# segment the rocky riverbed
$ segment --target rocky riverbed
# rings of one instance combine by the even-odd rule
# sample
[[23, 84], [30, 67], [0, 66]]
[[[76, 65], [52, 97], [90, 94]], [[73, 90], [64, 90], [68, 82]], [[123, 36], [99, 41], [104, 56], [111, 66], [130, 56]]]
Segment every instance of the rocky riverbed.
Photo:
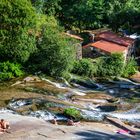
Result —
[[[6, 133], [1, 135], [3, 139], [41, 139], [62, 139], [63, 136], [66, 139], [83, 139], [87, 140], [97, 138], [105, 140], [120, 139], [135, 139], [131, 136], [116, 135], [115, 131], [120, 129], [104, 120], [107, 116], [117, 118], [126, 123], [132, 126], [139, 126], [140, 122], [140, 84], [127, 79], [120, 78], [120, 79], [113, 81], [114, 80], [102, 81], [96, 81], [89, 79], [81, 79], [74, 77], [69, 83], [63, 79], [59, 79], [56, 82], [53, 78], [43, 77], [31, 76], [25, 78], [15, 79], [5, 83], [0, 83], [0, 104], [1, 110], [0, 117], [9, 120], [12, 127], [10, 131], [13, 133]], [[66, 108], [74, 108], [78, 110], [81, 114], [83, 118], [82, 122], [80, 126], [68, 126], [65, 124], [56, 126], [49, 123], [49, 119], [50, 121], [56, 115], [58, 121], [64, 121], [68, 119], [63, 113]], [[136, 129], [137, 133], [135, 138], [139, 139], [139, 129]], [[7, 109], [9, 110], [7, 113]]]

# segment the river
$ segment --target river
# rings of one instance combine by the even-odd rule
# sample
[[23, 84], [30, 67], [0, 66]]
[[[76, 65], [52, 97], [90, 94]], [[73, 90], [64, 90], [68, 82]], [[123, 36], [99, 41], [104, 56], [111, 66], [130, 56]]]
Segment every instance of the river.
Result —
[[13, 83], [8, 84], [9, 90], [8, 88], [7, 92], [11, 92], [14, 88], [15, 92], [18, 90], [34, 94], [39, 94], [38, 98], [31, 95], [29, 98], [19, 97], [14, 97], [9, 100], [5, 107], [1, 107], [1, 112], [4, 111], [12, 111], [10, 112], [28, 116], [32, 116], [46, 120], [51, 120], [56, 115], [58, 120], [67, 120], [67, 117], [63, 115], [64, 108], [75, 108], [79, 110], [84, 120], [89, 121], [103, 121], [106, 116], [114, 117], [130, 123], [140, 123], [140, 84], [131, 81], [127, 79], [120, 78], [120, 79], [116, 81], [110, 80], [102, 82], [98, 81], [90, 80], [78, 80], [74, 76], [70, 83], [65, 80], [61, 78], [61, 82], [56, 81], [51, 79], [43, 78], [39, 79], [39, 81], [29, 81], [25, 83], [23, 81], [19, 82], [12, 87]]

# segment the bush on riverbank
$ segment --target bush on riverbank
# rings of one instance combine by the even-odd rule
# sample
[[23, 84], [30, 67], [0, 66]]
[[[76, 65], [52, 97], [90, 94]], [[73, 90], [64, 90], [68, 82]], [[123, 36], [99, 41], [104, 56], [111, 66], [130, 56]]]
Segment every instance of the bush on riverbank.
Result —
[[135, 62], [134, 58], [129, 58], [126, 63], [123, 70], [122, 75], [124, 77], [128, 77], [134, 74], [135, 74], [138, 69], [136, 61]]
[[116, 76], [120, 76], [122, 73], [124, 66], [124, 58], [122, 54], [116, 53], [112, 53], [114, 54], [109, 55], [111, 56], [101, 57], [99, 62], [98, 63], [98, 67], [97, 76], [100, 77], [105, 77]]
[[64, 111], [64, 115], [68, 116], [70, 118], [74, 118], [72, 119], [78, 120], [82, 119], [82, 117], [79, 110], [78, 110], [74, 108], [66, 108]]
[[136, 60], [135, 62], [134, 58], [130, 58], [125, 62], [123, 55], [124, 54], [118, 53], [114, 53], [108, 56], [102, 57], [95, 59], [94, 58], [94, 62], [89, 59], [82, 59], [78, 61], [75, 61], [74, 64], [73, 68], [72, 73], [82, 76], [86, 76], [91, 78], [92, 77], [110, 77], [114, 76], [116, 77], [120, 76], [124, 77], [128, 77], [136, 73], [137, 69], [138, 69], [137, 67]]
[[73, 70], [71, 71], [75, 74], [77, 74], [83, 76], [94, 77], [92, 76], [101, 77], [105, 77], [116, 76], [120, 76], [122, 73], [124, 65], [124, 59], [123, 55], [118, 53], [114, 53], [109, 56], [103, 57], [98, 58], [94, 63], [89, 59], [84, 59], [77, 61], [75, 61]]
[[22, 76], [23, 75], [23, 71], [21, 69], [21, 65], [16, 63], [11, 63], [8, 61], [6, 62], [0, 63], [0, 80], [8, 80], [12, 78]]
[[82, 60], [75, 61], [74, 64], [73, 68], [72, 73], [77, 74], [82, 76], [93, 77], [94, 75], [94, 73], [95, 75], [97, 71], [97, 67], [95, 64], [94, 66], [90, 59], [80, 59]]

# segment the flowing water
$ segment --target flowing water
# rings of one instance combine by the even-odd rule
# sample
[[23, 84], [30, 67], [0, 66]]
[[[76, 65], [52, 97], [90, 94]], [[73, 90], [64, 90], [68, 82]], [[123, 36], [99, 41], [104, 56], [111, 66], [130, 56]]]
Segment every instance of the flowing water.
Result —
[[[101, 121], [103, 120], [105, 116], [109, 116], [118, 118], [122, 120], [126, 120], [130, 122], [140, 122], [140, 84], [131, 81], [126, 79], [121, 79], [118, 81], [111, 81], [99, 83], [91, 82], [91, 80], [89, 85], [87, 82], [85, 87], [83, 83], [82, 84], [76, 83], [78, 82], [73, 82], [69, 84], [65, 79], [63, 83], [61, 83], [52, 81], [48, 79], [42, 78], [42, 81], [46, 82], [59, 89], [66, 89], [68, 93], [63, 94], [61, 99], [59, 93], [56, 99], [61, 100], [65, 99], [65, 102], [73, 105], [66, 105], [62, 103], [52, 102], [40, 99], [23, 99], [11, 100], [8, 105], [9, 110], [4, 109], [0, 111], [10, 111], [13, 113], [18, 112], [22, 110], [26, 107], [27, 110], [23, 113], [26, 115], [32, 116], [44, 119], [45, 120], [50, 120], [54, 118], [56, 115], [58, 120], [65, 120], [68, 118], [67, 117], [63, 115], [62, 111], [66, 108], [73, 107], [79, 110], [84, 119], [90, 121]], [[33, 104], [42, 105], [43, 102], [43, 107], [35, 110], [31, 108]], [[56, 111], [55, 108], [56, 108], [61, 111]], [[77, 107], [77, 104], [81, 106], [82, 107]], [[73, 98], [77, 100], [74, 100], [70, 97], [75, 97]], [[101, 97], [97, 97], [99, 96], [101, 92]], [[92, 96], [95, 95], [94, 97]]]

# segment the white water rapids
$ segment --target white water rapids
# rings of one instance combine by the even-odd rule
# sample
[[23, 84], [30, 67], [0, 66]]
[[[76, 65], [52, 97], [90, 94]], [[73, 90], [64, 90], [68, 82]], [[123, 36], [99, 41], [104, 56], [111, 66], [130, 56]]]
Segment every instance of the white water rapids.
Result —
[[[99, 120], [97, 121], [103, 120], [104, 116], [109, 116], [124, 120], [127, 120], [131, 122], [135, 121], [136, 122], [140, 122], [140, 107], [134, 107], [133, 109], [129, 110], [126, 112], [121, 112], [123, 113], [117, 112], [105, 112], [96, 107], [98, 107], [98, 104], [97, 106], [92, 103], [93, 104], [88, 105], [83, 109], [77, 109], [81, 112], [82, 116], [88, 120]], [[87, 94], [87, 93], [92, 91], [93, 93], [93, 90], [86, 88], [77, 84], [76, 83], [74, 88], [73, 89], [70, 85], [66, 80], [65, 83], [60, 83], [54, 82], [48, 79], [43, 78], [41, 79], [49, 83], [58, 88], [63, 89], [67, 89], [69, 93], [71, 93], [75, 95], [78, 95], [83, 96]], [[45, 120], [50, 120], [56, 116], [56, 114], [54, 114], [45, 110], [40, 110], [36, 111], [32, 111], [27, 115], [44, 119]], [[32, 104], [32, 101], [30, 100], [16, 100], [18, 101], [13, 101], [9, 103], [9, 106], [14, 109], [13, 110], [24, 106]], [[63, 120], [67, 119], [63, 116], [58, 116], [57, 115], [58, 119], [63, 119]], [[96, 100], [103, 104], [107, 103], [105, 102], [100, 102], [103, 100], [98, 100], [100, 99]], [[115, 91], [110, 89], [109, 91], [113, 94]], [[139, 85], [129, 81], [132, 84], [137, 85]], [[9, 111], [7, 110], [1, 110], [0, 112], [3, 111]], [[101, 86], [99, 85], [97, 84], [97, 86]]]

